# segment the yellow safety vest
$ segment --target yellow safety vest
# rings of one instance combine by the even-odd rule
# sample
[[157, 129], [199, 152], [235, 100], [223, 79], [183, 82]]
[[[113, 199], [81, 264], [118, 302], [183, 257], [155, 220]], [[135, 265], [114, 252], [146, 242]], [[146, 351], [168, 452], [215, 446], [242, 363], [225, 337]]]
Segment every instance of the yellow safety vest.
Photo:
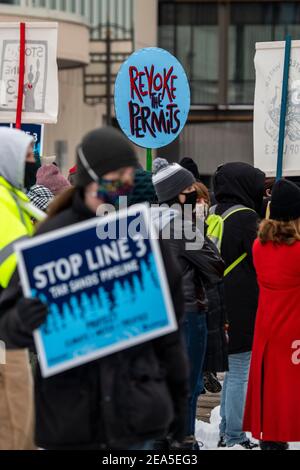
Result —
[[[255, 212], [254, 210], [241, 205], [236, 205], [228, 209], [223, 215], [216, 215], [215, 213], [217, 206], [211, 207], [210, 214], [206, 222], [207, 226], [208, 226], [207, 233], [208, 238], [214, 243], [221, 253], [221, 248], [224, 229], [224, 223], [229, 217], [238, 212], [244, 211], [248, 211]], [[240, 263], [246, 259], [248, 255], [247, 253], [243, 253], [240, 257], [233, 262], [230, 266], [228, 266], [224, 273], [224, 277], [228, 276]]]
[[16, 256], [14, 252], [14, 245], [16, 242], [33, 235], [34, 231], [34, 227], [30, 216], [22, 206], [22, 204], [30, 203], [27, 197], [22, 191], [18, 190], [8, 183], [4, 178], [0, 176], [0, 285], [3, 289], [7, 287], [16, 268], [17, 262]]

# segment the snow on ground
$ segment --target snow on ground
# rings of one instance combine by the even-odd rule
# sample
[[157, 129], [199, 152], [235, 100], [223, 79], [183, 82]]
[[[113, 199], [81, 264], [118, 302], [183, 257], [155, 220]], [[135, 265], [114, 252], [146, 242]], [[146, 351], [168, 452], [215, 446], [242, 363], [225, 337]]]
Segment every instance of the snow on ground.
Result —
[[[229, 449], [230, 448], [221, 449], [217, 449], [217, 445], [219, 437], [220, 410], [219, 406], [212, 411], [211, 419], [211, 423], [206, 423], [201, 421], [197, 421], [196, 426], [196, 437], [198, 441], [204, 444], [201, 450], [245, 450], [240, 446], [235, 446]], [[295, 444], [291, 444], [290, 448], [293, 450], [300, 450], [300, 443]]]

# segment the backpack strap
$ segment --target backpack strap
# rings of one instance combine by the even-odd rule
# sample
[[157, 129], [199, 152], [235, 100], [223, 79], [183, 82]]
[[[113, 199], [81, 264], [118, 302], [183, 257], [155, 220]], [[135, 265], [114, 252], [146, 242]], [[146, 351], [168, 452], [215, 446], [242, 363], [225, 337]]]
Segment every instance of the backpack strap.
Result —
[[227, 220], [230, 216], [238, 212], [245, 211], [250, 211], [255, 212], [253, 209], [246, 207], [242, 205], [236, 205], [230, 208], [224, 213], [221, 216], [223, 220], [223, 221]]
[[[250, 211], [255, 212], [254, 210], [245, 206], [241, 205], [236, 205], [231, 207], [222, 214], [220, 214], [220, 216], [223, 220], [224, 221], [232, 215], [237, 212], [244, 211]], [[217, 205], [211, 207], [209, 212], [211, 216], [216, 214]]]
[[224, 272], [224, 277], [226, 277], [232, 271], [248, 256], [247, 253], [245, 253], [242, 255], [229, 266]]
[[[244, 211], [248, 211], [255, 212], [255, 210], [246, 207], [242, 205], [237, 205], [230, 208], [224, 213], [221, 216], [224, 222], [232, 215], [239, 212]], [[244, 253], [237, 259], [226, 269], [224, 273], [224, 277], [225, 277], [231, 273], [242, 261], [248, 257], [247, 253]], [[214, 210], [215, 212], [217, 205], [216, 207], [215, 205]]]
[[214, 215], [216, 212], [217, 205], [213, 206], [209, 209], [209, 215]]

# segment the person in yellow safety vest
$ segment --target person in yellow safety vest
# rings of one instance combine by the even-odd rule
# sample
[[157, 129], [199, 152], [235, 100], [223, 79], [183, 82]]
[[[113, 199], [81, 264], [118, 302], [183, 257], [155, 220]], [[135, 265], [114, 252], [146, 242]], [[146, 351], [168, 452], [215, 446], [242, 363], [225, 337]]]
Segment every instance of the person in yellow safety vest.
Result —
[[[33, 175], [35, 162], [33, 151], [33, 139], [21, 131], [2, 127], [0, 131], [0, 291], [1, 295], [5, 296], [5, 289], [8, 285], [16, 269], [17, 261], [14, 251], [14, 244], [24, 238], [33, 235], [34, 227], [32, 223], [32, 218], [41, 221], [46, 215], [32, 206], [23, 191], [29, 175]], [[32, 378], [28, 350], [8, 350], [0, 356], [5, 357], [6, 363], [0, 365], [0, 450], [29, 450], [34, 448], [33, 439], [33, 395]], [[6, 346], [1, 340], [1, 329], [0, 338], [1, 348]]]
[[32, 173], [32, 169], [35, 165], [32, 143], [34, 139], [22, 132], [14, 129], [4, 128], [0, 128], [0, 287], [6, 288], [16, 268], [16, 256], [14, 253], [14, 246], [15, 242], [32, 235], [34, 230], [31, 220], [33, 216], [39, 220], [44, 219], [44, 214], [32, 206], [23, 191], [27, 174]]

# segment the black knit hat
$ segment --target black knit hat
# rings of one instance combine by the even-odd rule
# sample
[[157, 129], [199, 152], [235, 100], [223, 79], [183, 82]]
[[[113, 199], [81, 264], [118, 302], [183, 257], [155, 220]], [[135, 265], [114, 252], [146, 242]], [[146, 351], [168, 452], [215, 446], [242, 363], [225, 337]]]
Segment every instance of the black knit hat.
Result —
[[153, 163], [153, 176], [152, 180], [158, 199], [159, 203], [167, 202], [172, 200], [187, 188], [191, 186], [195, 183], [195, 179], [191, 172], [185, 169], [178, 164], [177, 163], [169, 164], [167, 160], [162, 158], [157, 158]]
[[84, 187], [90, 183], [98, 180], [106, 174], [110, 172], [118, 170], [118, 169], [131, 166], [136, 167], [138, 163], [134, 149], [128, 139], [119, 131], [111, 127], [107, 127], [97, 129], [87, 134], [83, 139], [81, 144], [77, 149], [77, 164], [76, 185], [80, 187]]
[[284, 179], [282, 179], [275, 183], [273, 188], [272, 195], [270, 213], [270, 218], [274, 220], [283, 221], [288, 221], [295, 220], [300, 218], [300, 188], [296, 184]]
[[194, 176], [196, 180], [196, 181], [200, 181], [201, 179], [197, 164], [195, 162], [192, 158], [186, 157], [180, 161], [180, 165], [184, 168], [191, 172]]

